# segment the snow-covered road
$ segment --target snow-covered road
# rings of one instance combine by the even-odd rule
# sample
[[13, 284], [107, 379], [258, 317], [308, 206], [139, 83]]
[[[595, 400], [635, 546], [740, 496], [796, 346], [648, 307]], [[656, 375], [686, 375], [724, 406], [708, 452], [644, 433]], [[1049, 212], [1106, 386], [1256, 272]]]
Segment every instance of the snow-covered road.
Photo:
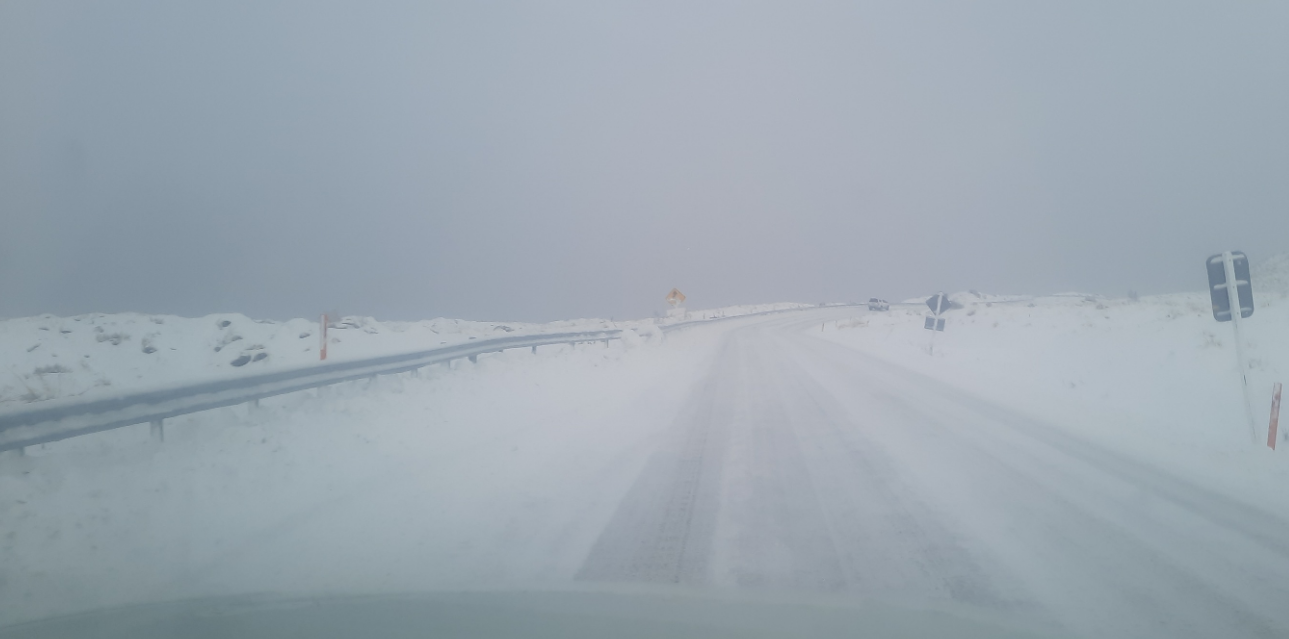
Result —
[[[726, 514], [739, 524], [729, 529], [773, 532], [785, 529], [772, 523], [810, 521], [819, 538], [787, 533], [744, 535], [744, 541], [720, 545], [729, 555], [724, 578], [790, 583], [799, 566], [831, 566], [833, 571], [810, 570], [815, 588], [832, 583], [873, 596], [928, 602], [947, 599], [1049, 618], [1082, 636], [1281, 636], [1289, 630], [1289, 617], [1277, 603], [1289, 593], [1289, 541], [1282, 534], [1287, 522], [1027, 418], [962, 394], [937, 382], [791, 331], [759, 330], [732, 340], [747, 363], [748, 412], [732, 423], [728, 467], [746, 469], [728, 477]], [[767, 566], [764, 560], [790, 551], [759, 553], [761, 546], [798, 548], [799, 559]], [[781, 500], [756, 499], [757, 495], [783, 495]]]
[[[1061, 637], [1289, 637], [1289, 519], [1137, 461], [1118, 451], [820, 337], [819, 324], [854, 311], [822, 309], [696, 328], [671, 335], [663, 346], [575, 351], [549, 359], [507, 355], [479, 362], [478, 370], [279, 406], [216, 439], [179, 440], [141, 463], [70, 472], [27, 499], [49, 501], [1, 524], [21, 536], [3, 551], [19, 570], [0, 583], [0, 609], [60, 610], [50, 599], [66, 595], [79, 609], [114, 602], [94, 590], [125, 582], [123, 599], [246, 592], [365, 592], [454, 589], [641, 587], [815, 597], [822, 601], [881, 601], [912, 608], [963, 611]], [[53, 521], [47, 513], [85, 508], [77, 495], [98, 482], [112, 482], [118, 492], [99, 519]], [[262, 434], [284, 453], [247, 452]], [[119, 492], [145, 492], [160, 483], [165, 494], [151, 501]], [[22, 579], [35, 579], [35, 591], [23, 595]], [[32, 457], [33, 473], [53, 458]], [[58, 527], [59, 543], [40, 538]]]
[[1250, 508], [934, 382], [812, 337], [800, 320], [780, 320], [729, 332], [709, 375], [695, 388], [668, 435], [617, 508], [579, 572], [578, 579], [685, 583], [723, 587], [847, 594], [917, 606], [972, 605], [1030, 625], [1063, 629], [1077, 636], [1188, 637], [1287, 635], [1289, 616], [1280, 604], [1289, 593], [1289, 521]]

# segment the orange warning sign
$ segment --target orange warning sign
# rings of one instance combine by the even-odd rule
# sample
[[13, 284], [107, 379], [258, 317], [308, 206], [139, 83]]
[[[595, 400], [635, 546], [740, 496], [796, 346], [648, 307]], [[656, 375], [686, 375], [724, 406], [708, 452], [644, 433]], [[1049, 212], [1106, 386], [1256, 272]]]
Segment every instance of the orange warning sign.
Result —
[[666, 301], [673, 306], [676, 306], [685, 301], [686, 296], [674, 287], [666, 297]]

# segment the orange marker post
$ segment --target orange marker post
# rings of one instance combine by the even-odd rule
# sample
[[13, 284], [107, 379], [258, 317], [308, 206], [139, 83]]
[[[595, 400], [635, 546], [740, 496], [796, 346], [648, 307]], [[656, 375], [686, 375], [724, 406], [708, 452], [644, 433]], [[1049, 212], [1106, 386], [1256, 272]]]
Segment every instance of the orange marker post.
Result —
[[321, 340], [320, 357], [320, 361], [325, 361], [327, 357], [327, 314], [321, 314], [320, 331]]
[[1280, 409], [1282, 385], [1280, 382], [1276, 382], [1274, 386], [1267, 444], [1273, 451], [1276, 446], [1276, 439], [1278, 427], [1278, 418]]

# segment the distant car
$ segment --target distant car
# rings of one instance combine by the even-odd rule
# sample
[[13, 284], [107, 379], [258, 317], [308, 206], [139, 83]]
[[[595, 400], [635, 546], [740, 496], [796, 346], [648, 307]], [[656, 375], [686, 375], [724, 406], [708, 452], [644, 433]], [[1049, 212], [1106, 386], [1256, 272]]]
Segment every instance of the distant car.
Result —
[[889, 304], [887, 301], [876, 298], [869, 298], [867, 305], [868, 309], [874, 311], [885, 311], [889, 310]]

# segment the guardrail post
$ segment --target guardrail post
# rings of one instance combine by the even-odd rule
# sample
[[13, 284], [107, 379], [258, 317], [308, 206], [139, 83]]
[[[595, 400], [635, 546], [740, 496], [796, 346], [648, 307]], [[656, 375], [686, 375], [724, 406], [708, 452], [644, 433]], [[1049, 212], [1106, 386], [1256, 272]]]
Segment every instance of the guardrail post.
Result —
[[533, 355], [537, 354], [537, 346], [535, 345], [531, 347], [531, 351]]
[[150, 423], [150, 436], [152, 440], [159, 443], [164, 442], [164, 419], [159, 420], [155, 420]]

